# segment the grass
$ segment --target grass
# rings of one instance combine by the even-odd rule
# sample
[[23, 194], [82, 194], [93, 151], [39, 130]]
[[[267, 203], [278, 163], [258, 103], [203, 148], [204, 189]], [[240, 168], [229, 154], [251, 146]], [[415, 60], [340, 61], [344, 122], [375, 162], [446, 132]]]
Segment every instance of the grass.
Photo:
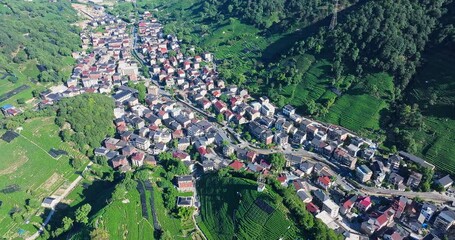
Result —
[[[58, 127], [53, 123], [53, 119], [45, 118], [37, 118], [27, 122], [22, 126], [24, 130], [20, 133], [24, 135], [15, 139], [10, 143], [0, 141], [0, 150], [2, 153], [0, 164], [0, 189], [12, 184], [17, 184], [21, 187], [20, 191], [8, 194], [0, 193], [0, 200], [4, 202], [0, 210], [0, 232], [3, 236], [14, 237], [19, 229], [25, 229], [29, 234], [36, 231], [35, 225], [40, 224], [43, 218], [34, 216], [42, 213], [43, 209], [33, 209], [26, 212], [25, 205], [26, 199], [36, 199], [40, 202], [47, 196], [56, 190], [63, 184], [73, 181], [77, 176], [76, 171], [69, 165], [69, 156], [62, 156], [58, 160], [51, 157], [47, 152], [52, 147], [61, 148], [65, 148], [73, 153], [71, 146], [61, 142], [58, 133]], [[30, 223], [26, 224], [22, 221], [18, 222], [14, 222], [11, 218], [8, 213], [15, 205], [23, 210], [21, 212], [25, 219], [31, 219]], [[2, 130], [0, 134], [5, 133]]]
[[[455, 65], [455, 47], [440, 46], [428, 50], [422, 55], [425, 62], [417, 73], [407, 95], [409, 104], [417, 103], [422, 111], [424, 118], [425, 126], [425, 130], [414, 130], [414, 137], [418, 145], [418, 155], [433, 163], [439, 168], [451, 173], [455, 175], [455, 148], [453, 147], [455, 143], [455, 84], [455, 68], [452, 67]], [[437, 95], [432, 106], [431, 102], [432, 94]]]
[[[291, 221], [287, 217], [287, 210], [281, 203], [281, 197], [269, 190], [261, 193], [257, 192], [257, 187], [256, 182], [246, 179], [234, 177], [220, 177], [215, 174], [202, 176], [198, 183], [198, 192], [201, 202], [201, 217], [199, 221], [201, 228], [210, 239], [231, 239], [234, 235], [241, 239], [297, 239], [299, 231]], [[253, 202], [259, 198], [268, 203], [275, 210], [270, 214], [266, 213]]]

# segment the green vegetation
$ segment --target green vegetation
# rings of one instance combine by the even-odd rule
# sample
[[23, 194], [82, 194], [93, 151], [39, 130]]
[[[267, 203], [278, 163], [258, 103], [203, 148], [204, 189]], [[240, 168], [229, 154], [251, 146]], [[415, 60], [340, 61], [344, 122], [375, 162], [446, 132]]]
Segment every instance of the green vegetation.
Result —
[[[78, 175], [76, 171], [80, 171], [85, 167], [87, 160], [77, 151], [72, 148], [71, 144], [62, 142], [58, 135], [60, 130], [57, 125], [53, 124], [55, 118], [51, 117], [39, 117], [30, 119], [18, 125], [24, 129], [20, 131], [21, 135], [10, 143], [7, 143], [1, 140], [0, 145], [0, 149], [2, 156], [0, 163], [0, 188], [5, 190], [8, 186], [17, 185], [19, 190], [11, 193], [0, 193], [0, 198], [3, 203], [0, 209], [0, 221], [1, 225], [0, 230], [1, 235], [7, 238], [13, 238], [18, 237], [18, 232], [20, 228], [26, 231], [25, 235], [30, 235], [36, 232], [36, 226], [42, 223], [45, 212], [40, 206], [43, 199], [53, 193], [61, 187], [76, 179]], [[47, 152], [52, 148], [61, 149], [68, 152], [70, 156], [63, 156], [57, 159], [50, 156]], [[83, 166], [75, 170], [70, 165], [69, 161], [70, 157], [80, 157], [83, 161]], [[6, 131], [0, 129], [0, 136]], [[12, 210], [16, 213], [13, 220]], [[31, 221], [25, 224], [25, 220]]]
[[139, 193], [135, 188], [126, 193], [122, 199], [116, 200], [111, 203], [97, 213], [92, 222], [96, 224], [99, 228], [104, 229], [109, 233], [110, 239], [122, 239], [126, 238], [131, 239], [154, 239], [154, 231], [152, 223], [148, 220], [142, 217], [141, 212], [141, 203]]
[[[205, 175], [198, 181], [198, 193], [201, 203], [201, 220], [200, 224], [206, 235], [211, 236], [211, 239], [231, 239], [233, 235], [241, 239], [278, 239], [282, 237], [284, 239], [294, 239], [302, 234], [296, 226], [288, 219], [287, 214], [288, 210], [283, 206], [281, 197], [269, 189], [261, 193], [257, 192], [257, 187], [256, 182], [245, 178], [225, 176], [221, 177], [215, 174]], [[265, 202], [275, 210], [272, 213], [268, 214], [255, 203], [255, 199], [260, 199]]]
[[22, 105], [26, 101], [34, 97], [33, 92], [43, 90], [50, 85], [43, 82], [56, 82], [66, 80], [70, 75], [75, 61], [71, 56], [71, 52], [80, 50], [79, 30], [74, 24], [77, 20], [76, 12], [71, 7], [70, 3], [66, 1], [49, 4], [47, 1], [35, 1], [31, 2], [8, 0], [0, 2], [0, 20], [2, 24], [0, 28], [1, 33], [0, 40], [1, 44], [0, 49], [0, 95], [27, 84], [29, 88], [6, 100], [2, 100], [1, 105], [6, 104]]
[[80, 150], [91, 153], [89, 146], [93, 148], [99, 146], [105, 137], [114, 134], [113, 122], [112, 124], [114, 104], [112, 98], [99, 94], [84, 94], [71, 98], [66, 98], [59, 101], [56, 123], [63, 128], [67, 124], [71, 125], [69, 130], [65, 128], [62, 132], [62, 139], [65, 141], [72, 141], [76, 143]]
[[[68, 62], [65, 57], [70, 57], [72, 52], [80, 50], [80, 43], [78, 35], [79, 29], [72, 24], [77, 20], [76, 13], [71, 7], [70, 2], [58, 2], [50, 4], [48, 2], [38, 1], [28, 2], [7, 0], [9, 1], [2, 1], [0, 19], [3, 24], [0, 27], [0, 31], [5, 34], [0, 35], [0, 40], [3, 44], [0, 48], [0, 64], [4, 70], [16, 76], [16, 66], [24, 66], [28, 63], [35, 63], [44, 66], [45, 70], [38, 74], [38, 80], [44, 82], [53, 82], [65, 80], [70, 75], [67, 68]], [[26, 67], [24, 75], [32, 77], [38, 73], [36, 67], [31, 68]], [[12, 62], [16, 64], [9, 64]]]

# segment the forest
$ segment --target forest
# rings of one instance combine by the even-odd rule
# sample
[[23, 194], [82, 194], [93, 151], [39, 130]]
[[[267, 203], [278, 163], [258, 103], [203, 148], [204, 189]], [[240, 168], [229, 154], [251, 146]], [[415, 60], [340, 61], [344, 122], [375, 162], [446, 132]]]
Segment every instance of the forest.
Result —
[[38, 64], [42, 66], [42, 71], [37, 79], [42, 82], [56, 82], [65, 80], [69, 77], [67, 72], [64, 71], [65, 63], [64, 58], [70, 56], [72, 52], [80, 50], [79, 28], [73, 24], [78, 20], [75, 12], [68, 1], [61, 1], [50, 3], [47, 1], [36, 1], [30, 2], [10, 0], [0, 1], [0, 33], [0, 68], [12, 73], [12, 65], [7, 63], [13, 62], [18, 64], [22, 64], [29, 60], [37, 60]]
[[81, 151], [91, 154], [91, 149], [100, 146], [101, 143], [106, 136], [112, 136], [115, 131], [112, 121], [113, 117], [114, 102], [110, 97], [98, 94], [83, 94], [72, 98], [65, 98], [58, 102], [58, 106], [56, 122], [62, 129], [61, 136], [65, 142], [70, 141], [74, 142]]
[[[313, 0], [309, 1], [293, 0], [261, 0], [257, 1], [239, 0], [230, 1], [226, 0], [210, 0], [203, 3], [203, 12], [205, 16], [211, 19], [220, 20], [224, 18], [236, 17], [247, 23], [254, 25], [262, 29], [271, 28], [275, 31], [282, 31], [291, 25], [296, 23], [300, 23], [304, 25], [308, 25], [317, 21], [327, 16], [333, 11], [334, 5], [334, 1], [328, 0]], [[357, 0], [343, 0], [339, 2], [339, 8], [343, 8], [359, 1]]]

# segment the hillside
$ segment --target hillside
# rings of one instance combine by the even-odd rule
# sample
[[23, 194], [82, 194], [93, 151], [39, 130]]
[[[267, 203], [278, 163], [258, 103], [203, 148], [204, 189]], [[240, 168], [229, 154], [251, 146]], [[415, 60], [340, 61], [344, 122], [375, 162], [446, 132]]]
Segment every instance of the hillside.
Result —
[[74, 24], [78, 19], [76, 13], [71, 7], [70, 2], [66, 1], [59, 1], [54, 3], [44, 0], [30, 2], [26, 1], [5, 0], [0, 2], [0, 30], [3, 34], [0, 34], [0, 95], [24, 85], [30, 86], [16, 95], [6, 99], [2, 98], [0, 103], [11, 103], [15, 104], [18, 99], [27, 100], [31, 98], [34, 89], [43, 90], [43, 85], [39, 83], [56, 82], [68, 79], [74, 63], [71, 53], [80, 49], [79, 30]]
[[240, 239], [277, 239], [281, 237], [284, 239], [294, 239], [302, 234], [288, 218], [287, 214], [288, 210], [283, 206], [281, 197], [269, 189], [261, 193], [257, 192], [257, 186], [256, 182], [248, 179], [235, 177], [221, 177], [214, 174], [203, 176], [198, 183], [198, 192], [201, 203], [201, 220], [199, 224], [205, 235], [210, 239], [232, 239], [232, 235]]

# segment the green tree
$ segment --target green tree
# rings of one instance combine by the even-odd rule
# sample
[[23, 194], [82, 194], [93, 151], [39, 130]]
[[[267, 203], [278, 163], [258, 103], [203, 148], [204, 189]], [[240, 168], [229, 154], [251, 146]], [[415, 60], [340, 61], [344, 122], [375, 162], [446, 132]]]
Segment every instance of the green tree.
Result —
[[65, 216], [62, 221], [63, 223], [63, 227], [64, 231], [68, 231], [73, 225], [74, 221], [70, 218], [66, 216]]
[[84, 224], [87, 224], [89, 219], [88, 218], [88, 214], [90, 213], [91, 209], [91, 205], [87, 203], [88, 204], [85, 204], [76, 210], [75, 215], [76, 222]]
[[283, 154], [281, 153], [274, 153], [270, 155], [270, 162], [272, 166], [272, 168], [276, 170], [277, 171], [281, 171], [285, 165], [286, 164], [286, 160]]
[[217, 114], [216, 118], [218, 123], [223, 123], [224, 119], [224, 117], [222, 113], [218, 113], [220, 114]]
[[110, 238], [109, 232], [103, 228], [94, 228], [90, 233], [90, 239], [95, 240], [109, 240]]

